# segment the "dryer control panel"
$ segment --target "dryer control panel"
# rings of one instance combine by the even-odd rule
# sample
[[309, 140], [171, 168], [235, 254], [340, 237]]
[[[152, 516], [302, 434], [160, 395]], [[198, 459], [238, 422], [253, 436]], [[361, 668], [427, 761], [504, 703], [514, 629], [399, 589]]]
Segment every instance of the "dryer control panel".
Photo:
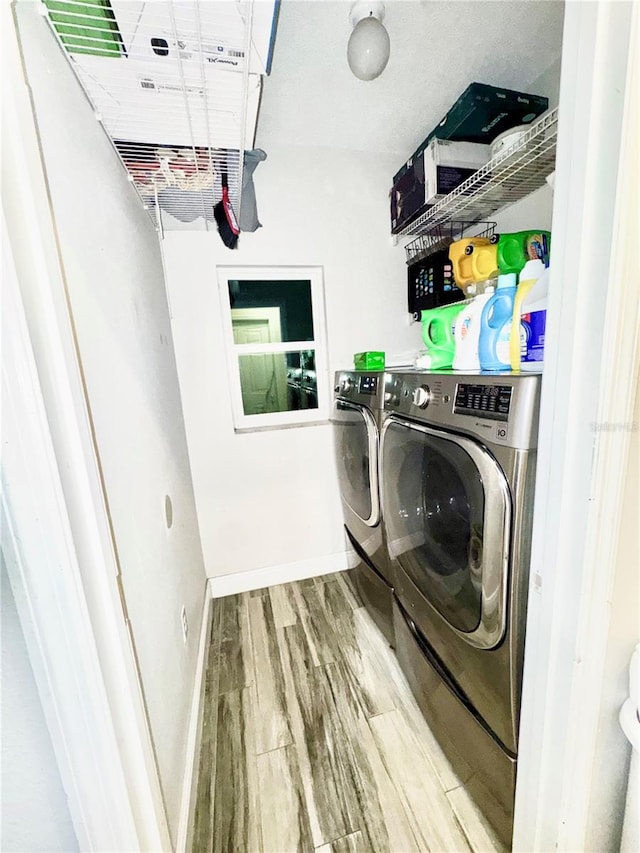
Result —
[[457, 383], [453, 412], [457, 414], [465, 414], [493, 419], [507, 422], [509, 414], [513, 389], [511, 385], [497, 385]]
[[346, 371], [337, 371], [334, 378], [334, 400], [344, 400], [356, 405], [365, 407], [371, 411], [378, 420], [382, 411], [384, 400], [384, 373], [380, 371], [361, 371], [350, 370]]

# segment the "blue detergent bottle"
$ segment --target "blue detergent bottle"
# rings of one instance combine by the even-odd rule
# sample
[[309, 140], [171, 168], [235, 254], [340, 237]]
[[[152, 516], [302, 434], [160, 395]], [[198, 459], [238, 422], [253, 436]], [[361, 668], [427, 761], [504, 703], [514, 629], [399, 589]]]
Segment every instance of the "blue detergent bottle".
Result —
[[510, 357], [510, 341], [513, 310], [517, 286], [517, 276], [513, 273], [498, 276], [497, 290], [484, 306], [480, 322], [480, 333], [478, 351], [481, 370], [498, 371], [504, 371], [511, 370]]

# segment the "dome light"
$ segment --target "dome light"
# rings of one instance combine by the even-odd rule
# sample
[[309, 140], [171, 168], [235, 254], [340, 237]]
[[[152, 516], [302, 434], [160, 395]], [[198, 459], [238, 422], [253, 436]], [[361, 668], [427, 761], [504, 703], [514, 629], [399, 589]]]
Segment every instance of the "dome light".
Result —
[[380, 2], [360, 2], [353, 3], [350, 13], [350, 21], [354, 28], [348, 41], [347, 58], [350, 69], [357, 78], [368, 81], [377, 78], [386, 67], [390, 53], [390, 41], [388, 33], [382, 23], [384, 16], [384, 4]]

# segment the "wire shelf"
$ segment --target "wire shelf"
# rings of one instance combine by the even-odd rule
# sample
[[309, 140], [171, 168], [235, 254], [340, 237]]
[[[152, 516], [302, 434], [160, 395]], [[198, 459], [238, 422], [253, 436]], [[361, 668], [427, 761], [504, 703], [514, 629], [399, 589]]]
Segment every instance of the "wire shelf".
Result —
[[401, 231], [398, 236], [428, 235], [442, 225], [453, 220], [471, 222], [486, 220], [497, 211], [521, 199], [544, 184], [546, 177], [555, 169], [558, 112], [556, 108], [543, 115], [518, 141], [498, 154], [463, 183]]
[[421, 260], [436, 252], [448, 247], [451, 243], [465, 236], [484, 237], [492, 237], [495, 231], [496, 223], [491, 221], [451, 221], [438, 224], [422, 234], [405, 246], [407, 264], [411, 264]]
[[244, 149], [253, 148], [263, 75], [269, 71], [276, 0], [211, 3], [200, 0], [45, 0], [43, 7], [55, 36], [65, 51], [73, 69], [154, 223], [160, 226], [160, 209], [183, 223], [196, 223], [196, 227], [207, 228], [214, 220], [213, 209], [222, 197], [222, 176], [226, 174], [231, 204], [239, 216]]

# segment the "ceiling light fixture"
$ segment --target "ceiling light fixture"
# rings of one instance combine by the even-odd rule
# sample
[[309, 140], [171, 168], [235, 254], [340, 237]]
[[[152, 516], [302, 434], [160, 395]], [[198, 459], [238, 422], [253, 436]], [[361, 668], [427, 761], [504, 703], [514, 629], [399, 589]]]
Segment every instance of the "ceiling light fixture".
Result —
[[382, 23], [385, 11], [383, 2], [364, 2], [360, 0], [352, 5], [350, 13], [350, 20], [354, 29], [349, 39], [347, 53], [348, 64], [354, 75], [361, 80], [371, 80], [377, 78], [386, 67], [390, 53], [390, 41], [388, 33]]

